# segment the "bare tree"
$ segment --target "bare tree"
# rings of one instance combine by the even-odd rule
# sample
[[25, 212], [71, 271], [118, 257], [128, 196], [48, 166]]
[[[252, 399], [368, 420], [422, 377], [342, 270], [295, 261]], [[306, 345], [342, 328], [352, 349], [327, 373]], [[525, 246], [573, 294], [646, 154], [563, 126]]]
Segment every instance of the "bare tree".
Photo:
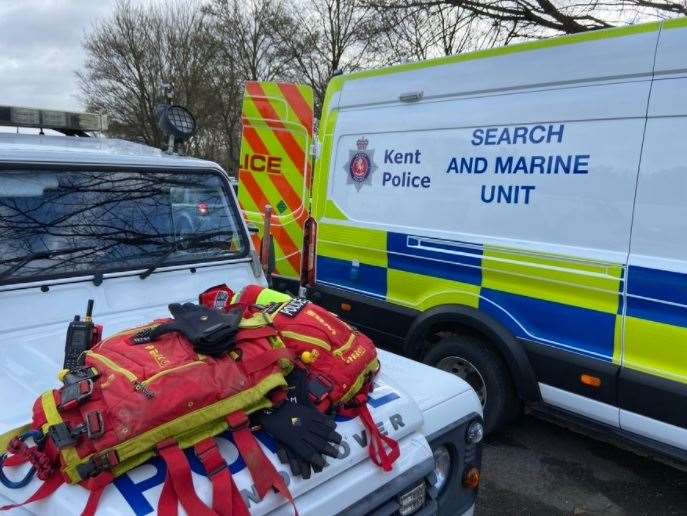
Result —
[[310, 0], [305, 4], [292, 0], [289, 11], [292, 23], [278, 28], [282, 51], [289, 59], [292, 69], [290, 74], [311, 85], [315, 91], [316, 107], [317, 113], [322, 103], [327, 85], [334, 72], [338, 71], [346, 73], [383, 63], [384, 57], [374, 44], [380, 29], [373, 8], [359, 5], [349, 0]]
[[563, 33], [571, 34], [649, 20], [664, 18], [687, 13], [687, 4], [682, 0], [592, 0], [584, 2], [577, 0], [359, 0], [365, 5], [374, 7], [379, 11], [403, 11], [413, 8], [427, 12], [442, 7], [470, 13], [483, 22], [493, 23], [507, 40], [539, 38]]
[[470, 11], [443, 4], [419, 6], [409, 2], [404, 5], [400, 3], [397, 8], [390, 8], [385, 5], [376, 5], [376, 11], [383, 22], [380, 34], [386, 45], [386, 50], [393, 62], [402, 62], [410, 60], [424, 60], [441, 56], [445, 56], [507, 44], [512, 36], [511, 30], [512, 24], [486, 20], [482, 19]]
[[214, 0], [203, 9], [212, 16], [216, 36], [221, 43], [223, 56], [226, 62], [233, 63], [235, 73], [245, 80], [258, 80], [267, 81], [283, 78], [288, 68], [288, 57], [282, 53], [277, 30], [288, 31], [293, 25], [282, 0]]
[[[84, 43], [87, 54], [84, 70], [78, 73], [82, 95], [88, 109], [107, 113], [112, 121], [112, 134], [126, 138], [142, 140], [149, 145], [159, 146], [164, 142], [156, 123], [155, 107], [161, 100], [160, 84], [164, 80], [172, 83], [176, 94], [175, 101], [189, 107], [201, 121], [206, 121], [215, 108], [215, 92], [211, 74], [217, 62], [219, 46], [210, 29], [205, 16], [195, 4], [173, 4], [169, 6], [151, 5], [146, 7], [136, 6], [122, 0], [116, 4], [112, 17], [95, 27]], [[212, 129], [201, 124], [201, 143], [203, 132]], [[204, 154], [203, 149], [196, 145], [195, 152]]]

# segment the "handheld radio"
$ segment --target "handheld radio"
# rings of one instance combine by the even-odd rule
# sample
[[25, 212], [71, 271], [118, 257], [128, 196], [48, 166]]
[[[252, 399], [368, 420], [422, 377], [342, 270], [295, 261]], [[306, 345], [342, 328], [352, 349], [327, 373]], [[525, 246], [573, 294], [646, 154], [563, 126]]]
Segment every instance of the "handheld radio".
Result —
[[65, 345], [64, 369], [70, 370], [74, 370], [82, 366], [82, 354], [90, 348], [94, 339], [95, 331], [95, 327], [92, 318], [92, 314], [94, 303], [94, 299], [89, 299], [85, 316], [82, 321], [79, 315], [75, 315], [68, 327]]

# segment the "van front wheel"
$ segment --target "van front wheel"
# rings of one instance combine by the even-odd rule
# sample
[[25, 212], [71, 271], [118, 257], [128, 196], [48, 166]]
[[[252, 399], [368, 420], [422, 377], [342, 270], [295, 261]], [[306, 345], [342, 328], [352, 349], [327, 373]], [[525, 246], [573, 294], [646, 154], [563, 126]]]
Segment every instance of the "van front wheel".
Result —
[[425, 355], [424, 362], [435, 367], [457, 375], [470, 384], [477, 394], [484, 410], [485, 430], [489, 433], [501, 427], [507, 420], [513, 406], [518, 403], [509, 373], [501, 357], [491, 350], [486, 342], [478, 337], [468, 336], [452, 336], [443, 338], [431, 347]]

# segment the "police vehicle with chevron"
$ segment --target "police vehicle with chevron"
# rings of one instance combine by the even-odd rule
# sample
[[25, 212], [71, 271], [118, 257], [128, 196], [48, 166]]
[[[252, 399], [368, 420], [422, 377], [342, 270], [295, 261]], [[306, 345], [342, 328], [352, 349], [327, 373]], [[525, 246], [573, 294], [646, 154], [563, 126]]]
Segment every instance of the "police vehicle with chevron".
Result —
[[249, 219], [257, 220], [265, 202], [276, 208], [271, 221], [275, 263], [275, 284], [290, 290], [306, 286], [311, 296], [391, 349], [462, 377], [475, 388], [484, 407], [487, 431], [494, 431], [517, 415], [522, 407], [684, 464], [687, 459], [687, 265], [684, 139], [687, 128], [687, 18], [594, 32], [333, 77], [328, 86], [317, 136], [312, 134], [312, 92], [303, 86], [253, 82], [246, 87], [242, 153], [281, 157], [279, 170], [241, 169], [239, 199]]
[[[160, 110], [161, 125], [169, 137], [166, 151], [135, 143], [99, 136], [108, 126], [102, 115], [0, 106], [0, 126], [36, 128], [41, 134], [0, 133], [0, 330], [4, 368], [0, 380], [0, 507], [41, 499], [15, 509], [15, 513], [72, 514], [82, 511], [89, 493], [79, 485], [42, 484], [28, 465], [15, 462], [24, 445], [6, 432], [28, 423], [35, 398], [58, 387], [57, 371], [81, 358], [97, 322], [104, 327], [103, 338], [166, 315], [169, 302], [193, 302], [206, 288], [225, 283], [237, 291], [250, 284], [268, 286], [227, 174], [217, 164], [181, 155], [179, 145], [193, 133], [194, 118], [179, 106], [167, 106]], [[376, 467], [369, 458], [370, 436], [358, 418], [342, 417], [336, 429], [343, 438], [336, 458], [329, 458], [323, 470], [297, 476], [277, 458], [275, 444], [267, 435], [256, 433], [260, 448], [282, 477], [300, 514], [471, 514], [479, 485], [483, 411], [474, 390], [462, 379], [380, 350], [381, 371], [368, 398], [370, 423], [399, 444], [400, 455], [389, 472]], [[167, 475], [164, 461], [157, 456], [115, 478], [86, 509], [104, 514], [146, 514], [156, 511]], [[218, 435], [219, 450], [246, 505], [251, 514], [293, 514], [293, 507], [275, 492], [261, 497], [230, 434]], [[203, 504], [212, 505], [215, 470], [208, 475], [191, 448], [186, 452], [191, 483]], [[163, 378], [170, 361], [161, 346], [151, 346], [145, 367], [162, 369], [155, 375]], [[134, 406], [121, 407], [97, 422], [105, 431], [110, 423], [141, 416]], [[132, 375], [112, 360], [100, 358], [113, 374], [98, 381], [108, 383]], [[252, 167], [272, 173], [279, 168], [279, 160], [252, 158]], [[135, 384], [141, 400], [150, 399], [152, 389]], [[54, 402], [39, 405], [48, 418], [55, 417]], [[118, 361], [140, 369], [132, 356], [115, 355]], [[76, 426], [58, 439], [79, 439]], [[86, 318], [74, 317], [91, 300]], [[78, 391], [76, 401], [87, 399], [90, 393]], [[46, 497], [48, 488], [58, 490], [54, 496]], [[94, 433], [89, 419], [85, 433]], [[124, 436], [127, 428], [117, 429]]]

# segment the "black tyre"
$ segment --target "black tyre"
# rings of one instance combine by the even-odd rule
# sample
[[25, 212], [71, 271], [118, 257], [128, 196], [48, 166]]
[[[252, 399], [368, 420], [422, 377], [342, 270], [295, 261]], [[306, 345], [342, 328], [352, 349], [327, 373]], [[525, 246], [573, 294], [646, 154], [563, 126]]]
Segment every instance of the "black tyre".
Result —
[[431, 346], [425, 355], [423, 361], [427, 364], [452, 373], [462, 378], [474, 388], [483, 406], [486, 432], [489, 433], [498, 429], [512, 417], [519, 404], [508, 369], [500, 356], [490, 349], [486, 341], [478, 337], [466, 335], [446, 337]]

